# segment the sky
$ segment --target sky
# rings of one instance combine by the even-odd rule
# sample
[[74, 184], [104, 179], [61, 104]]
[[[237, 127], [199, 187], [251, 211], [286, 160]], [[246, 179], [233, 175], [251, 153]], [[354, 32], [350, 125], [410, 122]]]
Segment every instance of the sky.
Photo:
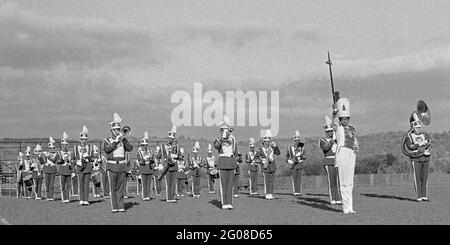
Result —
[[[229, 0], [165, 0], [161, 1], [135, 0], [126, 1], [110, 0], [81, 1], [77, 0], [29, 0], [25, 1], [0, 1], [0, 137], [60, 137], [63, 131], [68, 132], [70, 137], [77, 138], [84, 124], [89, 128], [89, 137], [102, 138], [109, 134], [108, 124], [112, 121], [114, 111], [120, 114], [123, 125], [130, 125], [134, 136], [141, 137], [146, 130], [152, 136], [165, 137], [172, 126], [171, 113], [178, 104], [170, 102], [175, 91], [185, 91], [193, 95], [194, 83], [202, 83], [203, 93], [213, 90], [225, 95], [227, 91], [279, 91], [279, 131], [276, 137], [290, 137], [296, 129], [305, 137], [323, 135], [323, 119], [330, 111], [332, 101], [328, 67], [325, 63], [328, 50], [331, 55], [335, 89], [350, 100], [352, 113], [351, 122], [359, 134], [408, 130], [409, 117], [418, 100], [424, 100], [430, 108], [433, 122], [426, 129], [432, 132], [447, 131], [450, 124], [450, 27], [450, 1], [351, 1]], [[219, 134], [216, 126], [179, 126], [176, 134], [197, 138], [213, 138]], [[236, 136], [241, 140], [259, 136], [260, 126], [236, 127]], [[255, 108], [244, 108], [247, 113]]]

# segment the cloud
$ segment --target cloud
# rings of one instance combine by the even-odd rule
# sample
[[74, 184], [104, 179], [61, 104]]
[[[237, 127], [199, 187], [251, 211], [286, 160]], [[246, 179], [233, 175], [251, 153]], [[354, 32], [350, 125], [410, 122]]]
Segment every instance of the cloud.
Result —
[[280, 30], [268, 27], [261, 23], [255, 22], [242, 23], [238, 26], [234, 25], [227, 25], [215, 22], [207, 22], [203, 21], [195, 25], [185, 26], [179, 27], [178, 32], [181, 33], [184, 40], [191, 41], [206, 38], [215, 45], [226, 48], [239, 49], [259, 41], [264, 41], [271, 40], [280, 34]]
[[88, 66], [97, 66], [111, 63], [115, 60], [129, 57], [140, 58], [145, 54], [145, 61], [151, 64], [161, 63], [167, 57], [159, 46], [157, 39], [144, 30], [125, 24], [114, 24], [101, 19], [92, 18], [78, 19], [63, 17], [44, 16], [37, 13], [22, 9], [14, 3], [7, 3], [0, 6], [0, 66], [18, 68], [47, 68], [61, 63], [78, 64]]
[[386, 58], [374, 59], [361, 59], [357, 60], [343, 59], [337, 59], [333, 60], [334, 65], [333, 70], [341, 76], [346, 77], [358, 78], [359, 77], [368, 77], [373, 75], [402, 73], [411, 72], [421, 72], [436, 69], [448, 68], [450, 65], [450, 46], [439, 46], [441, 47], [426, 48], [426, 49], [403, 55]]
[[292, 28], [286, 27], [282, 28], [274, 26], [268, 23], [252, 21], [243, 22], [238, 25], [234, 24], [226, 24], [209, 21], [203, 21], [197, 24], [181, 26], [174, 32], [169, 33], [171, 37], [178, 36], [184, 42], [186, 41], [191, 42], [199, 40], [206, 39], [215, 46], [235, 52], [251, 49], [254, 45], [263, 45], [272, 48], [278, 48], [284, 45], [317, 44], [322, 41], [323, 35], [316, 27], [310, 26], [306, 26], [302, 28]]

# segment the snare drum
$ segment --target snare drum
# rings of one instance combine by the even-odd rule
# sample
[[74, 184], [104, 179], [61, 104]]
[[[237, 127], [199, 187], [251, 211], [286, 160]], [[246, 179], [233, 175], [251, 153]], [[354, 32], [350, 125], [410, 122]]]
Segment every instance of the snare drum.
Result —
[[214, 169], [210, 171], [210, 174], [213, 179], [218, 179], [219, 177], [219, 171], [218, 169]]
[[93, 184], [99, 184], [101, 181], [100, 172], [95, 172], [91, 177]]
[[25, 184], [26, 187], [31, 187], [33, 185], [32, 174], [30, 173], [31, 174], [26, 174], [23, 178], [23, 180]]

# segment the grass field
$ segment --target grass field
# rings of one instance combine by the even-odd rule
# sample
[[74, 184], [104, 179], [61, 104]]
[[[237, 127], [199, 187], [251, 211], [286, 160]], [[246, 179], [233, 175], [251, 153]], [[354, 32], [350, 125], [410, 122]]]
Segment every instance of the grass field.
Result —
[[34, 225], [43, 224], [64, 225], [109, 224], [107, 225], [122, 224], [184, 225], [247, 224], [251, 225], [280, 224], [296, 225], [312, 224], [450, 224], [450, 187], [445, 185], [431, 185], [429, 188], [431, 203], [416, 203], [413, 186], [377, 187], [356, 187], [354, 191], [354, 208], [358, 213], [350, 215], [344, 215], [341, 211], [341, 207], [328, 204], [327, 189], [306, 189], [303, 196], [295, 197], [286, 191], [275, 193], [276, 200], [265, 200], [260, 189], [260, 197], [250, 197], [247, 192], [241, 193], [240, 197], [233, 200], [234, 210], [220, 210], [220, 194], [208, 194], [206, 190], [202, 190], [201, 197], [196, 199], [187, 196], [181, 197], [177, 203], [164, 203], [164, 196], [153, 196], [152, 201], [144, 202], [137, 196], [125, 200], [126, 213], [111, 213], [110, 199], [90, 198], [92, 204], [86, 207], [81, 207], [75, 199], [70, 203], [64, 204], [59, 201], [49, 202], [41, 200], [21, 199], [6, 196], [0, 197], [0, 224], [30, 224]]

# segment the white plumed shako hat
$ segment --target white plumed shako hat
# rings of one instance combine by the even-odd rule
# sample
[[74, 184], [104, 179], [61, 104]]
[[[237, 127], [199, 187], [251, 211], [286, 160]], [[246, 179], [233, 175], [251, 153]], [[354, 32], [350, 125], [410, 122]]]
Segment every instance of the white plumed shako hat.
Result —
[[173, 125], [171, 130], [168, 132], [168, 136], [166, 137], [171, 138], [175, 138], [176, 134], [176, 131], [177, 129], [175, 125]]
[[48, 148], [52, 149], [55, 148], [55, 140], [51, 137], [49, 137], [49, 139]]
[[117, 129], [121, 129], [120, 124], [122, 120], [119, 115], [118, 113], [114, 113], [113, 117], [113, 121], [109, 123], [110, 129], [112, 130]]
[[31, 154], [31, 147], [29, 146], [27, 146], [27, 149], [25, 153], [25, 156], [30, 156]]
[[68, 143], [68, 134], [65, 132], [64, 132], [62, 137], [61, 140], [61, 144], [63, 145], [67, 145]]
[[193, 154], [194, 153], [198, 153], [198, 152], [200, 148], [199, 142], [197, 141], [196, 141], [192, 149]]
[[227, 115], [225, 115], [223, 116], [223, 120], [224, 121], [220, 122], [219, 127], [220, 130], [225, 129], [229, 129], [230, 121], [230, 120]]
[[42, 146], [38, 144], [37, 144], [34, 150], [34, 154], [36, 154], [41, 151], [42, 151]]
[[140, 143], [143, 147], [144, 146], [148, 145], [148, 140], [149, 137], [148, 134], [147, 130], [144, 134], [144, 138], [141, 139]]
[[337, 103], [338, 117], [340, 118], [345, 117], [349, 117], [351, 116], [350, 107], [350, 103], [348, 99], [346, 98], [341, 98], [335, 103]]
[[329, 116], [325, 116], [324, 119], [324, 123], [323, 127], [325, 131], [332, 131], [333, 129], [332, 124], [332, 120]]
[[263, 137], [263, 141], [270, 141], [272, 137], [272, 133], [270, 129], [267, 129], [264, 134]]
[[416, 128], [420, 128], [422, 127], [422, 123], [417, 113], [418, 112], [413, 112], [410, 117], [410, 124], [411, 126]]
[[87, 139], [88, 135], [88, 128], [85, 126], [83, 126], [82, 131], [80, 134], [80, 139]]
[[295, 140], [296, 139], [300, 140], [300, 134], [299, 130], [295, 130], [294, 133], [293, 137], [291, 137]]
[[251, 147], [255, 146], [255, 139], [251, 137], [249, 139], [249, 147]]

